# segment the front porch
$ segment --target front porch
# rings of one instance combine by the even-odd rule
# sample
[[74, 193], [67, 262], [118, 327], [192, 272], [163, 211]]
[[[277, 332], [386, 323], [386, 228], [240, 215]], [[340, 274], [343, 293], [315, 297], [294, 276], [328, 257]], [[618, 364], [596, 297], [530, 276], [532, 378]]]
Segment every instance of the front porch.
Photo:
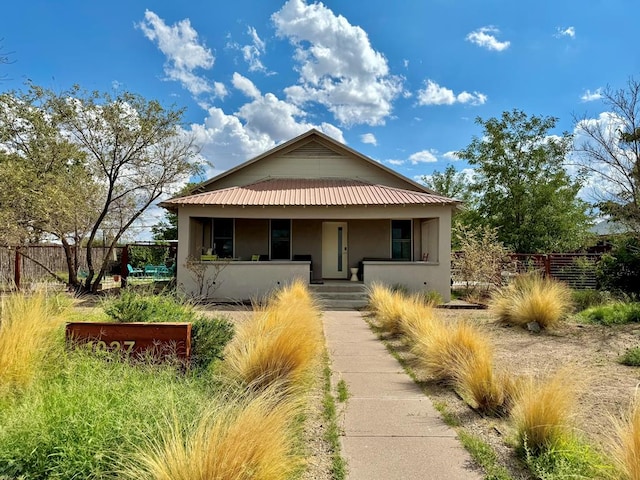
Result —
[[225, 207], [213, 209], [206, 207], [187, 206], [181, 209], [179, 220], [181, 247], [178, 251], [178, 285], [188, 293], [206, 292], [197, 284], [198, 278], [184, 265], [198, 263], [206, 272], [201, 281], [213, 283], [206, 298], [218, 301], [243, 301], [260, 298], [295, 279], [302, 279], [310, 284], [338, 280], [348, 281], [355, 273], [359, 281], [368, 286], [375, 282], [401, 286], [410, 292], [437, 291], [446, 302], [450, 297], [450, 207], [405, 206], [328, 208], [324, 207], [260, 208]]
[[[298, 279], [302, 279], [313, 287], [320, 286], [330, 289], [334, 287], [362, 286], [367, 287], [376, 282], [391, 285], [398, 285], [412, 292], [437, 290], [447, 302], [450, 297], [450, 279], [448, 275], [442, 275], [442, 266], [436, 262], [378, 261], [362, 261], [362, 273], [361, 280], [314, 278], [311, 261], [286, 261], [282, 260], [262, 261], [248, 261], [227, 259], [214, 261], [202, 261], [197, 264], [207, 267], [203, 282], [213, 281], [209, 300], [226, 301], [236, 301], [259, 300], [280, 287]], [[188, 269], [182, 268], [178, 279], [179, 285], [187, 291], [196, 292], [201, 290], [194, 275], [190, 274]]]

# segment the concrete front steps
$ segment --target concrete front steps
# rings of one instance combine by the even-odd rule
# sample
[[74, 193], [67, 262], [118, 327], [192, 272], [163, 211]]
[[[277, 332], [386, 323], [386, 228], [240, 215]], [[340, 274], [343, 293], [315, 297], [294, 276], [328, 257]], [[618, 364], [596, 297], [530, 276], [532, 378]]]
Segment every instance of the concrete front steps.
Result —
[[326, 281], [322, 284], [310, 284], [309, 286], [312, 293], [319, 301], [323, 310], [360, 310], [367, 306], [367, 293], [364, 284], [360, 282], [340, 281]]

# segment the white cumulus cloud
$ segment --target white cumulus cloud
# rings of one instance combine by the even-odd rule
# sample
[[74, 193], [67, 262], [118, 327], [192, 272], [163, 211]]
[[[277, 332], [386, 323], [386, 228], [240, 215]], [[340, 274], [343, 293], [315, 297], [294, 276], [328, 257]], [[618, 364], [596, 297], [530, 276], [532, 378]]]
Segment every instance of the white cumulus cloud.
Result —
[[500, 41], [494, 36], [501, 32], [496, 27], [490, 26], [485, 26], [471, 32], [466, 36], [466, 40], [472, 43], [489, 50], [502, 51], [508, 48], [510, 45], [510, 41]]
[[146, 10], [144, 20], [137, 25], [148, 39], [157, 44], [158, 48], [166, 57], [166, 62], [164, 66], [164, 72], [170, 80], [178, 81], [194, 95], [214, 92], [218, 90], [213, 88], [205, 78], [194, 73], [195, 69], [212, 69], [215, 59], [210, 49], [199, 42], [196, 30], [192, 28], [189, 18], [182, 20], [171, 26], [167, 25], [159, 16], [150, 10]]
[[215, 168], [206, 173], [211, 176], [229, 169], [246, 160], [265, 152], [279, 144], [314, 128], [345, 144], [342, 130], [328, 123], [315, 124], [305, 121], [305, 113], [295, 105], [279, 99], [273, 94], [268, 93], [263, 96], [259, 95], [250, 102], [243, 105], [233, 114], [228, 114], [218, 107], [210, 107], [205, 121], [201, 124], [192, 124], [191, 129], [201, 150], [202, 156], [213, 161]]
[[372, 133], [367, 133], [360, 136], [360, 138], [361, 142], [365, 144], [370, 144], [376, 146], [377, 146], [377, 140], [374, 134]]
[[296, 48], [295, 58], [298, 63], [299, 83], [284, 90], [289, 100], [299, 105], [314, 102], [325, 106], [342, 125], [364, 124], [381, 125], [391, 113], [393, 101], [403, 91], [401, 78], [390, 75], [387, 60], [383, 55], [372, 48], [367, 34], [361, 27], [351, 25], [345, 17], [338, 15], [321, 3], [308, 4], [303, 0], [288, 0], [281, 9], [272, 15], [277, 35], [288, 39]]
[[588, 89], [580, 96], [581, 101], [586, 102], [595, 101], [600, 99], [603, 97], [601, 88], [598, 88], [593, 92]]
[[247, 96], [251, 98], [258, 98], [262, 95], [259, 90], [252, 81], [238, 73], [234, 72], [232, 79], [232, 83], [235, 88], [239, 90]]
[[487, 99], [487, 95], [477, 92], [471, 93], [464, 91], [456, 95], [452, 90], [442, 86], [427, 78], [425, 88], [418, 91], [418, 105], [450, 105], [457, 103], [470, 104], [476, 106], [486, 103]]
[[447, 151], [449, 152], [445, 152], [442, 156], [447, 159], [452, 161], [456, 161], [460, 160], [460, 158], [457, 153], [456, 151]]
[[571, 26], [567, 27], [568, 28], [557, 27], [555, 36], [559, 38], [565, 36], [572, 38], [575, 38], [576, 33], [575, 31], [575, 27]]
[[403, 160], [392, 159], [387, 161], [390, 164], [396, 166], [400, 166], [404, 164], [406, 162]]
[[430, 163], [437, 162], [437, 158], [435, 154], [437, 152], [433, 150], [423, 150], [410, 155], [409, 160], [413, 165], [420, 163]]

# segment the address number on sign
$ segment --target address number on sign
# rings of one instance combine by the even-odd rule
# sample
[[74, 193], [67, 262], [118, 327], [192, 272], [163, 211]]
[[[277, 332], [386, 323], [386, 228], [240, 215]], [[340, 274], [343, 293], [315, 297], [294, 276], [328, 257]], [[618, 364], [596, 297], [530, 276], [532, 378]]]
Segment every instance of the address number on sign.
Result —
[[86, 343], [87, 348], [93, 351], [108, 351], [130, 353], [132, 352], [135, 346], [136, 342], [132, 340], [120, 341], [112, 341], [108, 343], [102, 340], [97, 341], [90, 341]]

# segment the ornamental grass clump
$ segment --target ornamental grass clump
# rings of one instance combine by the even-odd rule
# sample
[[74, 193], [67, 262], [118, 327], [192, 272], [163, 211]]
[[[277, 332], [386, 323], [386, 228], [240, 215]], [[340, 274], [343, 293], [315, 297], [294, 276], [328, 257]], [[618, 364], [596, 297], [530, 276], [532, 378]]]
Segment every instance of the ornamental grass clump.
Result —
[[478, 327], [468, 322], [457, 322], [453, 324], [447, 324], [443, 322], [432, 322], [427, 328], [428, 334], [415, 337], [411, 349], [418, 359], [421, 365], [432, 379], [452, 381], [456, 379], [462, 366], [468, 362], [489, 361], [493, 358], [492, 348], [488, 339]]
[[404, 302], [404, 313], [400, 322], [399, 329], [406, 338], [409, 344], [415, 343], [416, 339], [428, 336], [433, 328], [441, 327], [442, 323], [437, 314], [433, 305], [425, 302], [417, 296], [408, 297]]
[[124, 470], [124, 476], [133, 479], [145, 478], [155, 480], [197, 480], [220, 479], [249, 480], [283, 480], [291, 478], [301, 469], [302, 459], [295, 427], [295, 419], [299, 409], [295, 402], [283, 401], [281, 396], [268, 390], [254, 397], [229, 399], [210, 409], [193, 428], [185, 427], [174, 421], [157, 439], [150, 439], [147, 446], [139, 451], [133, 464]]
[[375, 282], [369, 289], [369, 306], [375, 317], [378, 325], [382, 330], [391, 334], [396, 334], [401, 333], [401, 326], [402, 320], [406, 313], [407, 304], [406, 306], [407, 297], [404, 293], [398, 290], [393, 291], [384, 285]]
[[538, 455], [552, 449], [571, 443], [573, 420], [576, 415], [578, 386], [574, 372], [568, 369], [560, 369], [547, 379], [542, 380], [529, 377], [521, 380], [516, 391], [511, 417], [515, 429], [518, 446], [522, 454]]
[[536, 274], [519, 275], [507, 286], [494, 293], [490, 303], [490, 309], [498, 318], [502, 322], [526, 327], [530, 324], [536, 322], [542, 329], [552, 329], [558, 327], [562, 321], [572, 312], [572, 292], [565, 284], [549, 278], [544, 278]]
[[518, 380], [507, 372], [496, 372], [493, 363], [493, 358], [489, 351], [483, 349], [479, 355], [461, 357], [458, 361], [458, 365], [454, 377], [455, 386], [463, 398], [484, 414], [496, 416], [502, 416], [507, 414], [512, 404]]
[[288, 386], [302, 386], [317, 363], [324, 346], [324, 339], [321, 322], [321, 313], [308, 289], [302, 287], [296, 282], [280, 291], [261, 309], [255, 311], [250, 319], [239, 327], [234, 338], [225, 349], [223, 371], [233, 380], [258, 389], [263, 389], [273, 383], [280, 382]]
[[14, 294], [4, 297], [0, 303], [0, 398], [10, 392], [24, 390], [49, 364], [56, 351], [62, 351], [64, 338], [62, 328], [69, 303], [61, 299], [51, 298], [40, 292], [32, 295]]
[[621, 479], [626, 480], [640, 480], [640, 397], [637, 396], [631, 404], [627, 413], [622, 419], [614, 419], [615, 436], [611, 440], [611, 456]]
[[460, 322], [453, 324], [447, 324], [432, 316], [424, 315], [417, 318], [408, 325], [408, 335], [411, 339], [412, 351], [417, 357], [420, 364], [433, 379], [450, 382], [469, 403], [484, 413], [492, 415], [501, 415], [507, 412], [512, 397], [513, 381], [506, 373], [496, 373], [493, 364], [493, 350], [490, 340], [480, 328], [470, 322]]

